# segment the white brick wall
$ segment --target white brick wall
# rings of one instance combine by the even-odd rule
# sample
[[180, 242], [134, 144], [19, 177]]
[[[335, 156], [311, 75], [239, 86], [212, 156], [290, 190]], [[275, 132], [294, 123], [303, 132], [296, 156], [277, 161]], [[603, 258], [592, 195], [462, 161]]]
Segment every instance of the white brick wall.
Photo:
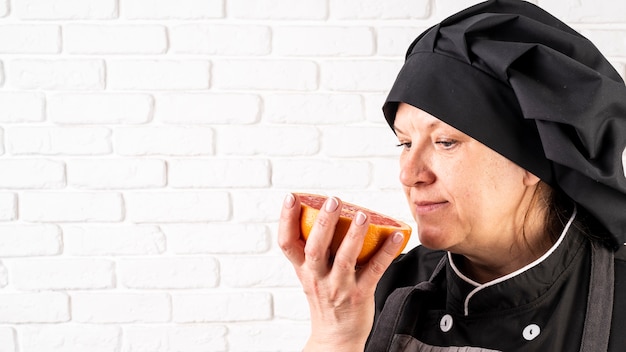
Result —
[[[0, 352], [102, 352], [299, 351], [309, 332], [309, 310], [292, 268], [275, 244], [278, 215], [285, 192], [304, 191], [331, 194], [412, 222], [398, 185], [395, 140], [382, 118], [380, 107], [402, 61], [407, 46], [425, 27], [478, 0], [34, 0], [0, 0]], [[626, 75], [626, 4], [610, 0], [534, 0], [590, 37], [604, 51], [621, 74]]]
[[26, 59], [17, 59], [13, 60], [9, 59], [5, 62], [5, 75], [8, 77], [5, 89], [31, 90], [102, 90], [105, 86], [105, 64], [103, 60], [97, 59], [63, 59], [28, 58]]
[[117, 17], [117, 1], [113, 0], [58, 0], [54, 1], [40, 0], [20, 0], [13, 2], [12, 8], [15, 9], [15, 17], [20, 20], [85, 20], [114, 19]]

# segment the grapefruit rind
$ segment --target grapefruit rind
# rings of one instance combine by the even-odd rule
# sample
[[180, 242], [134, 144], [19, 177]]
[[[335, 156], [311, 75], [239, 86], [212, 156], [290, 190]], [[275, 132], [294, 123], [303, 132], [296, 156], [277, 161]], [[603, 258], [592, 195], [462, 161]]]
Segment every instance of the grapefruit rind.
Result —
[[[372, 257], [382, 246], [387, 238], [396, 232], [400, 232], [404, 234], [403, 242], [399, 250], [396, 254], [396, 258], [406, 246], [410, 237], [412, 230], [408, 224], [368, 209], [349, 203], [343, 202], [339, 219], [336, 225], [333, 238], [330, 249], [332, 257], [336, 253], [347, 232], [354, 217], [359, 210], [365, 213], [370, 221], [361, 252], [357, 258], [357, 266], [367, 263]], [[328, 197], [316, 194], [298, 193], [301, 203], [300, 225], [301, 234], [305, 241], [307, 240], [316, 218], [321, 208]]]

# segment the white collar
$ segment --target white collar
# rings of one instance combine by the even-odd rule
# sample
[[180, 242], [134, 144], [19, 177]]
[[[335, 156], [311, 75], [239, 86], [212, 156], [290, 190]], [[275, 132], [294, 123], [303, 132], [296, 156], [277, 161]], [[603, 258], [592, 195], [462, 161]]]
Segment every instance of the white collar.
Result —
[[488, 282], [481, 284], [469, 278], [460, 271], [454, 263], [451, 252], [447, 252], [449, 264], [458, 277], [475, 287], [465, 298], [464, 307], [464, 314], [468, 316], [468, 308], [470, 299], [479, 291], [486, 288], [510, 279], [538, 265], [551, 255], [562, 242], [571, 225], [577, 214], [577, 208], [575, 207], [570, 218], [564, 228], [561, 234], [553, 246], [540, 257], [534, 261], [519, 269], [511, 273]]

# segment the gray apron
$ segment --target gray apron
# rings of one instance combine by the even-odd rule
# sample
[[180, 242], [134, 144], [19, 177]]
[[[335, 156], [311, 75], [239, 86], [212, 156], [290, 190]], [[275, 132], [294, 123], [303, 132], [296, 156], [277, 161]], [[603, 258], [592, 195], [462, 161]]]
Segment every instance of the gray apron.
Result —
[[[413, 331], [417, 318], [412, 314], [402, 314], [408, 311], [419, 311], [420, 296], [435, 290], [434, 279], [446, 265], [448, 256], [444, 256], [435, 269], [430, 279], [415, 286], [396, 289], [387, 299], [376, 325], [370, 337], [366, 352], [460, 352], [497, 352], [493, 350], [475, 347], [444, 347], [427, 345], [401, 331]], [[591, 241], [591, 267], [589, 288], [584, 327], [581, 342], [580, 352], [588, 352], [607, 351], [608, 347], [613, 305], [614, 285], [614, 253], [610, 250], [601, 245]]]

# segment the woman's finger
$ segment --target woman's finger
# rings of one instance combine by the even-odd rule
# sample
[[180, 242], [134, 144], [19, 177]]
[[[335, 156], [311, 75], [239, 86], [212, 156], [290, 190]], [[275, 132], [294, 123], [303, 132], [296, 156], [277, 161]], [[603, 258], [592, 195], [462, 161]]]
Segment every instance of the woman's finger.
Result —
[[365, 213], [358, 211], [355, 216], [334, 258], [333, 269], [339, 276], [345, 277], [346, 273], [354, 273], [358, 256], [360, 254], [369, 223], [369, 219]]
[[278, 244], [281, 249], [290, 262], [295, 266], [301, 266], [305, 259], [304, 248], [304, 242], [300, 234], [300, 212], [301, 208], [299, 199], [296, 195], [289, 193], [285, 198], [281, 212], [278, 230]]
[[310, 233], [307, 239], [304, 250], [305, 254], [305, 263], [314, 271], [320, 273], [325, 273], [329, 271], [329, 265], [330, 247], [335, 228], [338, 220], [342, 203], [338, 198], [333, 197], [329, 197], [325, 202], [323, 207], [320, 209]]
[[380, 250], [376, 252], [373, 256], [358, 273], [357, 283], [364, 289], [371, 288], [372, 292], [385, 271], [396, 257], [402, 245], [404, 237], [403, 233], [397, 232], [388, 237]]

